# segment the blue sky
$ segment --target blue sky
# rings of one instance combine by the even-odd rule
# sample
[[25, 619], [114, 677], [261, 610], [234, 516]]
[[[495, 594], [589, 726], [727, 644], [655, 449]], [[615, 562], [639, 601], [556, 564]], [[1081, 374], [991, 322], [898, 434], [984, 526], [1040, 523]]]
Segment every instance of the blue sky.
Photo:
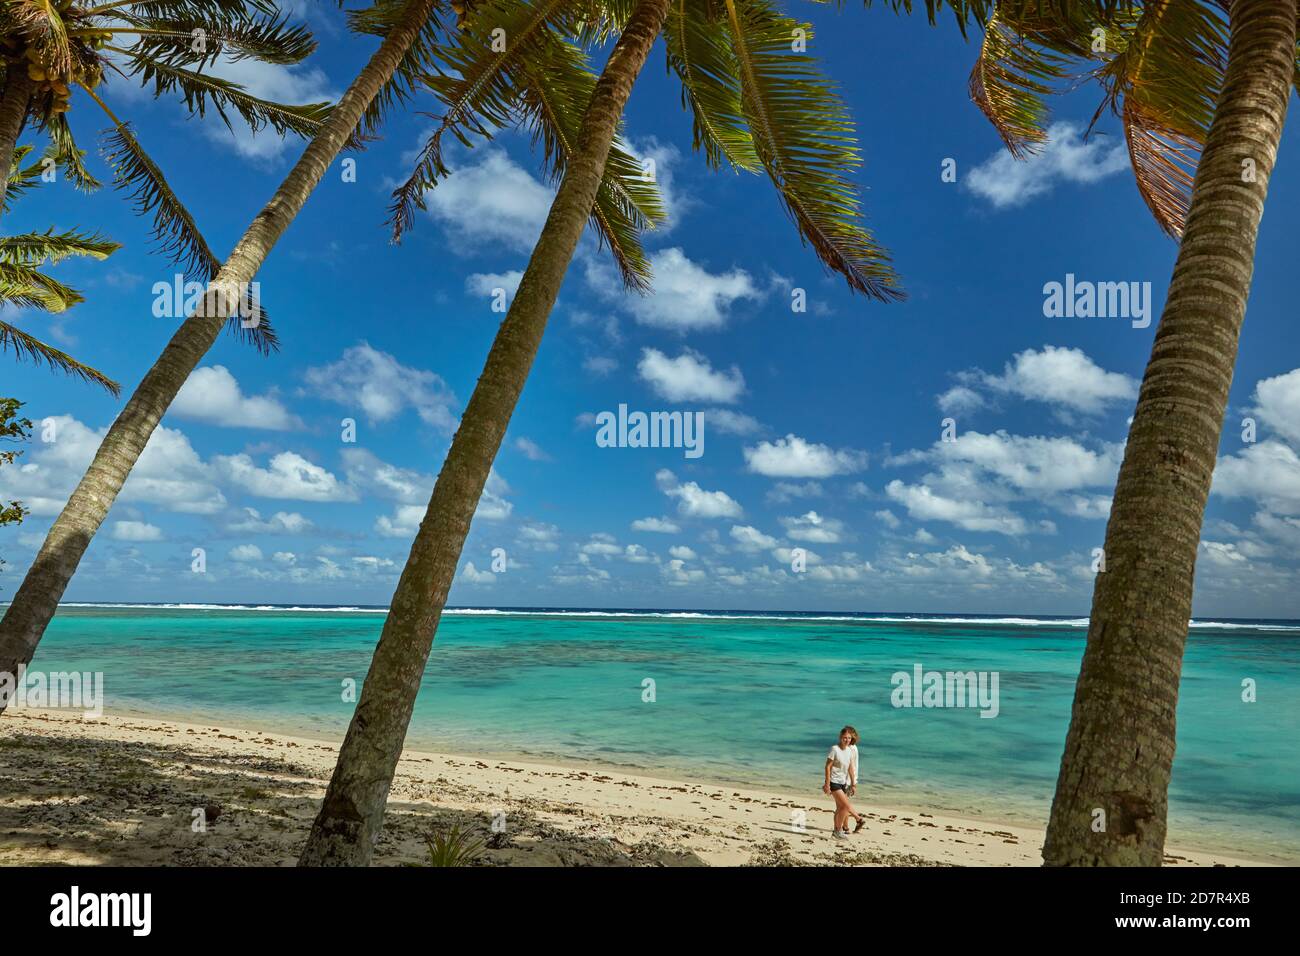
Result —
[[[965, 92], [974, 50], [952, 27], [850, 6], [842, 13], [796, 4], [819, 27], [810, 47], [841, 87], [858, 125], [865, 163], [855, 174], [872, 229], [891, 251], [911, 297], [889, 306], [854, 297], [801, 246], [765, 178], [712, 172], [691, 150], [690, 123], [657, 48], [631, 98], [627, 132], [635, 152], [653, 158], [672, 213], [666, 227], [648, 236], [658, 291], [644, 300], [621, 291], [608, 257], [587, 239], [573, 265], [464, 551], [452, 604], [1086, 613], [1114, 475], [1177, 247], [1156, 228], [1135, 189], [1115, 122], [1106, 118], [1087, 144], [1078, 137], [1098, 103], [1091, 88], [1056, 101], [1052, 146], [1030, 163], [1013, 163]], [[389, 245], [384, 209], [437, 107], [427, 98], [389, 124], [382, 140], [358, 156], [354, 183], [335, 165], [260, 273], [261, 293], [284, 347], [267, 359], [223, 335], [174, 405], [68, 589], [68, 600], [386, 604], [434, 479], [500, 320], [491, 299], [524, 265], [552, 194], [519, 133], [451, 154], [456, 173], [430, 195], [430, 209], [400, 246]], [[1300, 371], [1289, 286], [1296, 250], [1286, 231], [1300, 204], [1296, 122], [1285, 137], [1260, 236], [1255, 280], [1199, 562], [1196, 615], [1300, 617], [1295, 555], [1300, 536]], [[88, 301], [61, 317], [7, 316], [118, 378], [130, 393], [177, 324], [153, 315], [153, 285], [176, 271], [150, 248], [145, 226], [109, 188], [89, 198], [58, 182], [30, 195], [6, 221], [6, 229], [88, 226], [125, 245], [106, 263], [62, 263], [54, 274], [84, 290]], [[216, 121], [186, 121], [179, 103], [154, 102], [114, 79], [108, 102], [128, 116], [219, 254], [228, 250], [300, 152], [299, 142], [229, 133]], [[121, 404], [102, 392], [3, 357], [0, 393], [21, 398], [38, 431], [18, 465], [0, 470], [0, 496], [24, 498], [34, 514], [0, 534], [0, 595], [13, 589]], [[315, 101], [339, 94], [372, 50], [372, 40], [349, 36], [332, 4], [306, 5], [322, 50], [298, 68], [242, 66], [235, 75], [266, 96]], [[688, 459], [680, 448], [597, 448], [593, 416], [623, 404], [632, 410], [704, 412], [705, 454]], [[1138, 329], [1128, 318], [1047, 318], [1043, 287], [1068, 275], [1094, 282], [1150, 282], [1152, 326]], [[85, 147], [103, 124], [83, 99], [70, 115]], [[791, 548], [806, 549], [806, 571], [792, 571]], [[791, 290], [806, 291], [807, 312], [791, 311]], [[357, 441], [342, 442], [342, 419], [357, 421]], [[1244, 417], [1257, 422], [1256, 442], [1241, 441]], [[957, 441], [942, 442], [943, 418], [954, 418]], [[944, 159], [956, 160], [957, 182], [942, 181]], [[205, 549], [206, 571], [192, 571], [193, 548]], [[506, 551], [506, 571], [493, 573], [493, 548]], [[43, 420], [54, 420], [54, 442], [41, 442]]]

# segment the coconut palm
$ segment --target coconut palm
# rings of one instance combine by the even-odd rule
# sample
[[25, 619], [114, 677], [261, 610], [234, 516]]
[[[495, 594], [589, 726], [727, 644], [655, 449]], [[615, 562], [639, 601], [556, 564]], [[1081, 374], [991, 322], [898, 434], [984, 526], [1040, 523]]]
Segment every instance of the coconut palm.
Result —
[[[85, 300], [81, 293], [44, 272], [45, 267], [71, 257], [81, 257], [103, 260], [120, 248], [119, 244], [95, 235], [69, 230], [57, 234], [52, 228], [42, 233], [35, 232], [0, 238], [0, 307], [32, 308], [51, 313], [60, 313]], [[0, 351], [12, 350], [19, 359], [27, 358], [104, 388], [116, 397], [120, 390], [118, 383], [60, 350], [7, 322], [0, 321]], [[39, 180], [44, 163], [38, 162], [23, 167], [23, 160], [32, 150], [25, 145], [15, 150], [10, 176], [11, 187], [2, 202], [6, 205]]]
[[[90, 189], [99, 184], [84, 164], [66, 117], [78, 92], [105, 111], [112, 123], [111, 144], [137, 154], [141, 149], [129, 129], [108, 108], [103, 99], [113, 75], [151, 89], [156, 97], [179, 95], [191, 116], [213, 110], [229, 125], [231, 112], [241, 115], [255, 131], [268, 125], [281, 134], [315, 135], [328, 112], [328, 104], [285, 105], [258, 98], [236, 83], [205, 72], [220, 60], [252, 59], [281, 65], [301, 62], [316, 46], [306, 28], [289, 25], [267, 0], [111, 0], [85, 5], [68, 0], [8, 0], [0, 13], [0, 154], [9, 157], [26, 122], [31, 119], [55, 146], [55, 157], [76, 187]], [[0, 201], [4, 193], [7, 183], [0, 183]]]
[[[437, 42], [445, 35], [438, 0], [378, 0], [369, 7], [348, 13], [353, 31], [384, 37], [383, 43], [326, 118], [301, 157], [209, 283], [204, 303], [181, 325], [106, 434], [90, 466], [56, 520], [0, 623], [0, 674], [30, 660], [80, 560], [158, 424], [184, 382], [210, 348], [237, 305], [247, 301], [245, 289], [340, 151], [375, 134], [387, 112], [408, 101], [416, 83], [436, 72], [435, 54], [448, 53], [456, 44]], [[636, 243], [636, 229], [662, 215], [653, 185], [644, 182], [631, 158], [620, 152], [597, 171], [602, 187], [613, 197], [606, 208], [608, 240], [620, 242], [619, 258], [634, 270], [643, 257]], [[119, 162], [128, 164], [127, 178], [140, 183], [136, 202], [154, 212], [157, 227], [181, 238], [179, 249], [197, 252], [199, 263], [209, 255], [184, 208], [172, 202], [158, 171], [144, 155], [119, 142]], [[528, 76], [537, 98], [553, 102], [549, 88], [570, 89], [584, 81], [567, 73], [571, 63], [553, 63], [554, 71]], [[536, 132], [548, 143], [560, 143], [568, 133], [546, 114], [537, 117]], [[562, 173], [569, 158], [564, 148], [550, 155], [551, 168]], [[594, 12], [598, 4], [579, 0], [574, 6]], [[599, 18], [585, 17], [590, 29], [599, 30]], [[464, 122], [478, 122], [467, 111]]]
[[[812, 58], [792, 50], [804, 25], [779, 14], [764, 0], [638, 0], [627, 17], [569, 148], [573, 151], [541, 234], [450, 447], [395, 593], [329, 787], [300, 859], [300, 865], [365, 865], [381, 829], [385, 804], [436, 629], [479, 498], [541, 342], [547, 320], [587, 220], [600, 197], [600, 172], [616, 137], [624, 104], [656, 38], [663, 34], [670, 66], [684, 82], [684, 101], [693, 112], [696, 143], [711, 164], [766, 171], [800, 233], [827, 267], [843, 276], [854, 290], [885, 301], [902, 296], [886, 256], [859, 222], [856, 192], [843, 173], [860, 162], [844, 105], [820, 75]], [[531, 46], [542, 63], [568, 27], [564, 2], [498, 0], [476, 6], [467, 28], [480, 42], [463, 44], [470, 61], [433, 88], [449, 106], [445, 124], [457, 130], [457, 104], [488, 98], [509, 67], [490, 46], [492, 31], [506, 22], [505, 34]], [[438, 176], [438, 130], [410, 182], [396, 193], [395, 218], [400, 229], [410, 200]]]
[[[405, 98], [417, 64], [407, 57], [428, 48], [437, 0], [409, 0], [405, 4], [381, 2], [361, 14], [370, 28], [386, 37], [335, 108], [322, 118], [308, 147], [211, 280], [204, 303], [180, 326], [106, 434], [89, 468], [57, 518], [0, 623], [0, 672], [14, 673], [18, 664], [29, 661], [81, 558], [153, 432], [182, 385], [213, 343], [276, 241], [297, 215], [335, 157], [367, 124], [378, 120], [376, 110]], [[152, 161], [123, 141], [127, 156], [118, 161], [133, 164], [138, 202], [155, 213], [156, 221], [188, 251], [201, 250], [192, 218], [178, 205]], [[111, 8], [129, 7], [165, 15], [182, 7], [214, 14], [239, 5], [230, 0], [144, 0], [135, 4], [106, 4]], [[61, 156], [76, 155], [64, 142]], [[57, 113], [49, 128], [60, 129]]]
[[1089, 631], [1043, 852], [1046, 865], [1159, 865], [1163, 860], [1168, 790], [1175, 748], [1175, 716], [1198, 547], [1251, 280], [1257, 234], [1293, 81], [1297, 79], [1297, 0], [1152, 0], [1139, 5], [1111, 3], [1041, 4], [1000, 1], [990, 18], [971, 83], [972, 96], [995, 124], [1012, 153], [1023, 156], [1045, 140], [1043, 94], [1077, 77], [1071, 61], [1093, 60], [1086, 74], [1106, 90], [1102, 106], [1121, 118], [1139, 191], [1163, 230], [1182, 239], [1164, 309], [1141, 387], [1104, 539], [1105, 570], [1096, 576]]

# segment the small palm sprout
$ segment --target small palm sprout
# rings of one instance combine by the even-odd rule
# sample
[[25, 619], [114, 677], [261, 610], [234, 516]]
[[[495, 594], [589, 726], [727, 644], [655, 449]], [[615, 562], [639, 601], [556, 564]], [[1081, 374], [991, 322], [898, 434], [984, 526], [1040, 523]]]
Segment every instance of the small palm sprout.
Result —
[[[96, 235], [70, 230], [58, 233], [51, 228], [43, 232], [34, 232], [0, 238], [0, 306], [35, 309], [50, 313], [60, 313], [85, 300], [81, 293], [47, 274], [43, 268], [71, 257], [82, 257], [103, 260], [120, 248], [119, 244]], [[26, 358], [103, 387], [115, 396], [120, 392], [119, 384], [97, 370], [78, 361], [71, 356], [4, 321], [0, 321], [0, 351], [12, 350], [20, 359]], [[7, 201], [11, 201], [39, 180], [43, 162], [36, 162], [24, 168], [22, 164], [32, 147], [15, 149]]]
[[426, 836], [425, 841], [428, 847], [428, 865], [432, 867], [461, 867], [473, 865], [480, 856], [485, 845], [481, 839], [473, 838], [469, 830], [464, 831], [458, 823]]
[[[92, 190], [101, 185], [84, 163], [66, 116], [78, 93], [102, 110], [111, 123], [102, 141], [116, 188], [127, 192], [137, 214], [153, 216], [151, 232], [163, 252], [186, 269], [188, 278], [205, 282], [214, 277], [220, 265], [190, 215], [136, 137], [129, 122], [119, 118], [103, 98], [111, 76], [138, 83], [158, 96], [178, 96], [191, 117], [213, 111], [230, 127], [232, 112], [239, 114], [255, 133], [269, 126], [280, 135], [292, 133], [309, 138], [317, 132], [330, 110], [330, 104], [285, 105], [256, 97], [239, 84], [212, 73], [219, 61], [255, 60], [277, 64], [299, 63], [316, 48], [306, 28], [290, 24], [268, 0], [104, 0], [98, 3], [69, 0], [5, 0], [0, 19], [0, 156], [11, 155], [28, 119], [50, 140], [50, 159], [77, 189]], [[247, 335], [262, 352], [276, 349], [276, 335], [250, 302], [242, 314], [257, 316], [255, 323], [232, 321], [231, 330]], [[0, 202], [15, 179], [12, 173], [0, 187]]]

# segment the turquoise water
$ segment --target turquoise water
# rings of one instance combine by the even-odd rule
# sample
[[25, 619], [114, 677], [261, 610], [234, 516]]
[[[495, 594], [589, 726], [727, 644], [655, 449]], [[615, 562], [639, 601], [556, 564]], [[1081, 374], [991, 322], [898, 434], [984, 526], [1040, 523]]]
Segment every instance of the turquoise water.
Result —
[[[861, 731], [861, 792], [868, 800], [906, 802], [1043, 824], [1050, 803], [1086, 633], [1079, 620], [736, 615], [450, 612], [442, 621], [407, 743], [432, 749], [582, 760], [818, 793], [826, 750], [845, 722]], [[353, 708], [342, 700], [341, 681], [364, 676], [384, 615], [365, 611], [136, 607], [63, 607], [40, 645], [33, 669], [103, 671], [107, 710], [148, 712], [341, 738]], [[1171, 790], [1170, 842], [1300, 861], [1300, 624], [1274, 621], [1267, 628], [1225, 623], [1191, 628], [1179, 706], [1178, 752]], [[976, 709], [894, 708], [891, 675], [920, 663], [927, 670], [998, 671], [1000, 715], [981, 719]], [[1241, 702], [1242, 678], [1257, 681], [1258, 702]], [[655, 701], [642, 701], [645, 679], [654, 680]]]

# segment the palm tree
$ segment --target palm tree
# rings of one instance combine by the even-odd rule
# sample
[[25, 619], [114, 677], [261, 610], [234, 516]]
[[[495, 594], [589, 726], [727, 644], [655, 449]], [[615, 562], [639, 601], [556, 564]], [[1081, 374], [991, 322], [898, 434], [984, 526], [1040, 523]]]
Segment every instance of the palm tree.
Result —
[[[415, 58], [428, 50], [432, 33], [438, 26], [434, 12], [439, 0], [408, 0], [404, 3], [382, 1], [357, 15], [358, 27], [386, 38], [338, 103], [320, 125], [304, 153], [254, 220], [209, 284], [205, 301], [179, 328], [106, 434], [89, 468], [57, 518], [0, 623], [0, 672], [16, 673], [17, 664], [29, 662], [81, 558], [151, 436], [182, 384], [206, 354], [277, 240], [293, 220], [336, 156], [358, 133], [377, 123], [382, 109], [406, 98], [418, 66]], [[174, 200], [152, 161], [122, 142], [144, 192], [137, 202], [152, 203], [156, 222], [173, 229], [186, 250], [205, 250], [189, 216]], [[136, 5], [169, 9], [180, 4], [201, 3], [214, 10], [234, 5], [230, 0], [145, 0]]]
[[[94, 6], [73, 5], [72, 0], [8, 0], [0, 13], [0, 156], [10, 156], [27, 119], [32, 119], [55, 146], [54, 156], [76, 188], [91, 189], [99, 184], [83, 163], [66, 117], [76, 90], [103, 109], [113, 124], [112, 142], [135, 153], [141, 150], [128, 128], [107, 108], [101, 95], [112, 73], [137, 80], [157, 96], [180, 94], [191, 116], [212, 109], [229, 125], [229, 112], [239, 113], [255, 131], [269, 125], [281, 134], [291, 131], [307, 137], [319, 130], [329, 110], [328, 104], [285, 105], [258, 98], [238, 84], [204, 72], [223, 57], [281, 64], [300, 63], [316, 46], [306, 28], [288, 25], [267, 0], [106, 0]], [[0, 203], [9, 181], [0, 181]]]
[[1231, 32], [1222, 87], [1196, 171], [1172, 280], [1139, 395], [1105, 535], [1106, 571], [1096, 578], [1087, 642], [1043, 852], [1047, 865], [1158, 865], [1163, 861], [1168, 789], [1174, 753], [1176, 704], [1191, 607], [1195, 563], [1251, 281], [1257, 236], [1296, 70], [1297, 0], [1233, 0], [1229, 16]]
[[[601, 170], [618, 131], [620, 115], [655, 39], [663, 32], [671, 65], [685, 83], [685, 100], [694, 114], [696, 142], [710, 161], [766, 171], [800, 232], [827, 266], [845, 277], [851, 288], [886, 301], [902, 296], [886, 256], [857, 220], [857, 194], [842, 172], [859, 161], [845, 109], [806, 55], [792, 53], [798, 23], [774, 12], [766, 0], [638, 0], [628, 17], [585, 111], [569, 162], [544, 227], [446, 457], [396, 591], [329, 787], [300, 859], [300, 865], [365, 865], [381, 830], [385, 804], [437, 626], [479, 498], [541, 342], [550, 311], [587, 220], [599, 198]], [[468, 28], [481, 34], [478, 58], [494, 57], [486, 40], [492, 29], [522, 5], [502, 0], [477, 8]], [[470, 78], [469, 97], [492, 85], [490, 65], [460, 71]], [[425, 152], [414, 180], [437, 168], [435, 142]], [[536, 19], [564, 4], [538, 2], [525, 8]], [[454, 105], [460, 86], [450, 81], [434, 89]], [[399, 225], [410, 190], [398, 190], [396, 211]], [[538, 44], [546, 43], [544, 25], [537, 28]]]
[[[1159, 865], [1163, 858], [1169, 785], [1175, 748], [1175, 716], [1201, 526], [1212, 479], [1253, 268], [1256, 239], [1293, 80], [1299, 80], [1296, 0], [1239, 0], [1224, 2], [1153, 0], [1140, 5], [1101, 2], [1039, 7], [1003, 0], [992, 13], [971, 82], [972, 96], [995, 124], [1013, 155], [1024, 155], [1045, 140], [1043, 95], [1069, 76], [1071, 58], [1101, 60], [1090, 75], [1107, 91], [1104, 103], [1122, 122], [1139, 191], [1163, 230], [1182, 241], [1132, 423], [1104, 539], [1105, 571], [1096, 577], [1088, 636], [1043, 852], [1045, 865]], [[1098, 28], [1106, 40], [1099, 47], [1092, 42]]]
[[[136, 203], [143, 212], [153, 210], [157, 232], [174, 240], [175, 248], [198, 264], [213, 263], [215, 272], [204, 301], [177, 331], [106, 434], [90, 466], [57, 519], [0, 623], [0, 674], [30, 660], [78, 564], [155, 429], [180, 388], [214, 342], [234, 305], [248, 302], [244, 290], [339, 152], [370, 137], [391, 109], [408, 101], [416, 83], [435, 73], [435, 54], [451, 55], [455, 47], [437, 43], [444, 31], [437, 14], [440, 0], [379, 0], [370, 7], [348, 13], [353, 31], [384, 37], [384, 42], [324, 122], [292, 170], [219, 269], [188, 214], [172, 196], [155, 165], [128, 141], [117, 139], [112, 157], [127, 182], [137, 182]], [[662, 216], [654, 186], [646, 183], [631, 157], [619, 151], [601, 171], [601, 189], [610, 193], [607, 237], [620, 243], [620, 259], [634, 266], [642, 257], [636, 242], [636, 229]], [[552, 63], [552, 71], [522, 75], [533, 88], [531, 96], [550, 103], [583, 83], [573, 61]], [[568, 133], [549, 112], [536, 116], [535, 132], [549, 144], [562, 142]], [[552, 169], [562, 173], [569, 153], [557, 146], [550, 155]], [[575, 0], [584, 11], [597, 9], [595, 3]], [[461, 122], [478, 123], [473, 113], [466, 110]]]
[[[52, 228], [47, 231], [0, 238], [0, 306], [28, 307], [57, 314], [85, 300], [81, 293], [42, 271], [43, 267], [70, 257], [83, 257], [103, 260], [120, 248], [119, 244], [95, 235], [70, 230], [56, 234]], [[120, 390], [119, 384], [95, 369], [7, 322], [0, 321], [0, 351], [12, 350], [19, 359], [26, 358], [103, 387], [116, 397]], [[23, 168], [22, 161], [32, 148], [26, 146], [15, 149], [10, 178], [11, 186], [0, 206], [5, 209], [19, 194], [39, 181], [43, 164], [38, 162]]]

